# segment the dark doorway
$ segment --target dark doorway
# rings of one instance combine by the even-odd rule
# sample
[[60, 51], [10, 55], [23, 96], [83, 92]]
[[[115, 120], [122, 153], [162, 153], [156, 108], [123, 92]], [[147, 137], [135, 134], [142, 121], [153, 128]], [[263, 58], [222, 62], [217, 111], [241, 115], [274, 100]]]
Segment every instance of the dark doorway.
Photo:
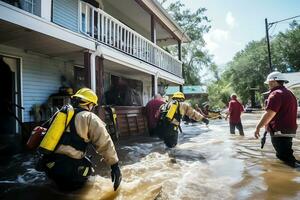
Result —
[[75, 83], [74, 87], [75, 91], [73, 92], [75, 92], [79, 89], [83, 87], [89, 87], [87, 86], [86, 73], [86, 69], [84, 67], [78, 66], [74, 66], [74, 83]]
[[0, 104], [0, 135], [8, 135], [15, 134], [19, 131], [17, 119], [21, 122], [21, 111], [19, 111], [20, 105], [20, 97], [19, 93], [20, 83], [20, 75], [19, 77], [20, 72], [19, 59], [2, 56], [0, 54], [0, 89], [1, 93]]
[[109, 90], [105, 93], [105, 97], [106, 103], [107, 105], [126, 106], [142, 106], [142, 98], [143, 86], [143, 82], [139, 80], [129, 79], [122, 77], [111, 75], [111, 86]]

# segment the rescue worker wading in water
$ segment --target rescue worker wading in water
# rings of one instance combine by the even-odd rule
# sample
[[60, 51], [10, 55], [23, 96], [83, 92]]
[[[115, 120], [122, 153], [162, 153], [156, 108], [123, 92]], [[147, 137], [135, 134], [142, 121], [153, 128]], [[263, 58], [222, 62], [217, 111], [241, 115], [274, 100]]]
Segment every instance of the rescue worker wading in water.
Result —
[[[47, 176], [57, 184], [60, 189], [67, 190], [72, 190], [80, 188], [84, 185], [92, 171], [91, 163], [87, 157], [85, 156], [88, 144], [90, 143], [94, 146], [98, 153], [102, 155], [106, 163], [111, 166], [111, 177], [114, 184], [114, 190], [116, 190], [120, 184], [122, 178], [120, 169], [118, 165], [118, 157], [113, 143], [105, 127], [105, 123], [96, 115], [92, 111], [97, 104], [98, 98], [94, 92], [87, 88], [81, 88], [76, 94], [72, 96], [72, 105], [74, 109], [74, 114], [64, 131], [56, 146], [52, 152], [41, 151], [45, 153], [38, 164], [39, 169], [46, 172]], [[43, 151], [43, 143], [48, 134], [47, 132], [39, 148]], [[55, 124], [55, 119], [54, 119], [48, 130]]]
[[175, 92], [172, 97], [172, 100], [165, 104], [161, 106], [160, 111], [160, 117], [156, 130], [158, 136], [163, 140], [167, 147], [172, 148], [176, 146], [178, 141], [178, 131], [182, 117], [185, 115], [192, 119], [196, 121], [202, 121], [207, 125], [210, 121], [190, 106], [188, 103], [184, 102], [185, 98], [184, 94], [181, 92]]

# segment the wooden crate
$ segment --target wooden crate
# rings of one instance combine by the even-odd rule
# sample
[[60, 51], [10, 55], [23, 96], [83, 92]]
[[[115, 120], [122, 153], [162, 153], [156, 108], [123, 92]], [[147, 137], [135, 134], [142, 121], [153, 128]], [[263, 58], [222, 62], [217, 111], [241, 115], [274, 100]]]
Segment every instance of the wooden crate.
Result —
[[119, 132], [119, 137], [129, 136], [144, 135], [148, 135], [148, 133], [147, 120], [145, 114], [144, 107], [140, 106], [116, 106], [118, 107], [114, 107], [116, 111], [117, 117], [117, 128]]

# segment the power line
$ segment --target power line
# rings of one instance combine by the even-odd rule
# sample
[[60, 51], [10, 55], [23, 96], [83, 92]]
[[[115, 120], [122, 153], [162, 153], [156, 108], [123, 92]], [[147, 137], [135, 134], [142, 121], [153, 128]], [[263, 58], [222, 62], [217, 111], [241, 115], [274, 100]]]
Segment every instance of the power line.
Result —
[[300, 17], [300, 15], [296, 15], [298, 16], [291, 17], [284, 19], [269, 23], [268, 22], [267, 18], [265, 18], [265, 23], [266, 33], [266, 37], [268, 53], [268, 59], [270, 70], [273, 71], [271, 55], [270, 42], [269, 35], [269, 31], [271, 27], [275, 24], [275, 26], [272, 33], [272, 35], [275, 30], [276, 26], [278, 23], [294, 19]]
[[[276, 31], [275, 29], [278, 28], [276, 27], [281, 25], [282, 26], [286, 26], [288, 23], [290, 26], [291, 22], [288, 22], [286, 21], [280, 24], [276, 23], [278, 24], [274, 24], [276, 25], [269, 28], [270, 32], [271, 30], [270, 36], [273, 36]], [[296, 23], [300, 22], [300, 20], [293, 20], [293, 22], [298, 22]]]
[[271, 31], [270, 36], [274, 36], [273, 35], [276, 29], [277, 25], [276, 23], [275, 26], [273, 28], [272, 33]]
[[300, 15], [298, 15], [296, 16], [284, 19], [277, 21], [269, 23], [270, 27], [271, 26], [274, 24], [280, 23], [281, 22], [290, 20], [296, 18], [300, 17]]
[[[290, 24], [292, 22], [282, 22], [284, 23], [280, 23], [283, 24]], [[295, 21], [296, 22], [300, 22], [300, 20], [293, 20], [293, 23]]]

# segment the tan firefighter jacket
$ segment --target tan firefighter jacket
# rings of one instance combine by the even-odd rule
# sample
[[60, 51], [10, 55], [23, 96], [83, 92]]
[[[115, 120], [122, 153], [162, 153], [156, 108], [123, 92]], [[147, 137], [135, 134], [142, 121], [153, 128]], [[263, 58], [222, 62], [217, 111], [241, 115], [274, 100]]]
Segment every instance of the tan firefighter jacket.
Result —
[[[194, 109], [189, 104], [185, 102], [179, 102], [179, 107], [180, 115], [183, 117], [185, 115], [189, 117], [189, 118], [194, 120], [196, 121], [200, 121], [205, 117], [202, 115]], [[176, 121], [175, 117], [172, 121], [173, 124], [178, 125], [179, 125], [179, 123], [177, 119]], [[170, 104], [169, 106], [171, 106]]]
[[180, 113], [182, 116], [186, 115], [190, 118], [196, 121], [201, 121], [204, 117], [204, 116], [194, 109], [189, 104], [185, 102], [180, 102]]
[[[109, 134], [106, 129], [105, 124], [98, 116], [91, 112], [83, 111], [78, 113], [75, 117], [75, 127], [77, 132], [80, 137], [84, 139], [84, 141], [88, 143], [91, 142], [96, 149], [99, 154], [102, 155], [105, 161], [108, 165], [112, 165], [118, 162], [118, 157], [112, 140]], [[80, 151], [69, 145], [60, 144], [54, 153], [64, 154], [75, 159], [80, 159], [84, 157], [85, 152]]]

